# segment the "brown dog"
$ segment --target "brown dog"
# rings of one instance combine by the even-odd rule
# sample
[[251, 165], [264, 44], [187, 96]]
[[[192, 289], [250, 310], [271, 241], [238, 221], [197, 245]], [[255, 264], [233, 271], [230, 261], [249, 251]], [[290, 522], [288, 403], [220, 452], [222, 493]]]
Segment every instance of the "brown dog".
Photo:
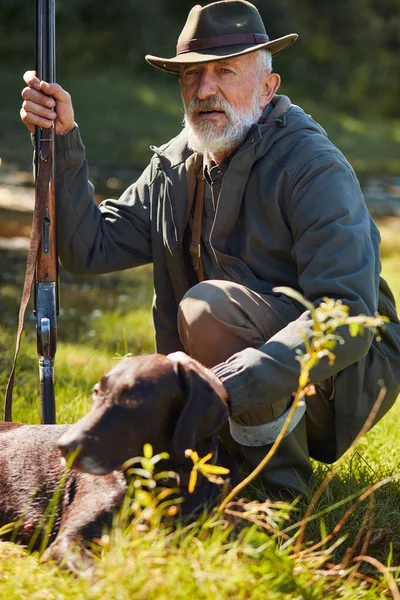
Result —
[[[156, 453], [167, 451], [171, 460], [161, 462], [160, 469], [185, 474], [190, 472], [193, 463], [184, 456], [187, 448], [196, 449], [200, 456], [218, 451], [218, 464], [231, 469], [230, 479], [234, 483], [239, 480], [239, 471], [235, 462], [219, 441], [217, 433], [228, 417], [228, 408], [200, 376], [188, 367], [174, 364], [161, 354], [124, 359], [120, 362], [94, 386], [92, 410], [74, 425], [25, 425], [14, 423], [0, 423], [0, 526], [18, 521], [17, 538], [26, 544], [40, 525], [47, 506], [56, 491], [62, 472], [62, 455], [67, 456], [72, 450], [77, 452], [73, 470], [68, 473], [50, 536], [51, 544], [43, 555], [43, 560], [54, 559], [65, 564], [72, 570], [77, 570], [76, 556], [67, 554], [72, 542], [101, 537], [104, 527], [111, 525], [113, 515], [121, 504], [127, 489], [126, 477], [120, 468], [129, 458], [143, 455], [143, 444], [150, 443]], [[217, 497], [220, 488], [204, 478], [192, 496], [183, 489], [183, 510], [185, 514]]]

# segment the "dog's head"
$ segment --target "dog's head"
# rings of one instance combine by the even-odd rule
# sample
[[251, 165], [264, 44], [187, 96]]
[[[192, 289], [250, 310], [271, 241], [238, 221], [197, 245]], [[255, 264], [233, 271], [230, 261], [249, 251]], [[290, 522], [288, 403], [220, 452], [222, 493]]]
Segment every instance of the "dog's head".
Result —
[[144, 443], [151, 443], [155, 453], [166, 451], [173, 458], [181, 460], [187, 448], [194, 449], [217, 433], [228, 417], [228, 408], [204, 379], [189, 367], [172, 362], [161, 354], [123, 359], [93, 387], [93, 405], [91, 411], [70, 428], [58, 441], [58, 446], [65, 457], [73, 450], [78, 451], [73, 467], [95, 474], [105, 474], [119, 468], [130, 458], [142, 455]]

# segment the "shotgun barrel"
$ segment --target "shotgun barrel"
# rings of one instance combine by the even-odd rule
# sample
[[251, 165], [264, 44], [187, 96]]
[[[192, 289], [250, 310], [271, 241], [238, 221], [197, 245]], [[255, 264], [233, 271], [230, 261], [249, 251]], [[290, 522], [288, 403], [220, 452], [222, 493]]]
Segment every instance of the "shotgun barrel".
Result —
[[[39, 359], [40, 401], [41, 421], [45, 424], [55, 423], [56, 417], [54, 386], [54, 362], [56, 350], [57, 334], [57, 317], [59, 312], [57, 239], [56, 232], [56, 215], [54, 167], [55, 166], [54, 153], [55, 131], [37, 127], [35, 139], [35, 186], [40, 186], [40, 170], [38, 165], [39, 157], [47, 156], [51, 163], [51, 171], [46, 202], [42, 224], [41, 239], [36, 266], [36, 279], [34, 289], [36, 325], [37, 329], [37, 350]], [[39, 79], [51, 83], [55, 82], [56, 77], [55, 68], [55, 0], [36, 0], [36, 71]]]

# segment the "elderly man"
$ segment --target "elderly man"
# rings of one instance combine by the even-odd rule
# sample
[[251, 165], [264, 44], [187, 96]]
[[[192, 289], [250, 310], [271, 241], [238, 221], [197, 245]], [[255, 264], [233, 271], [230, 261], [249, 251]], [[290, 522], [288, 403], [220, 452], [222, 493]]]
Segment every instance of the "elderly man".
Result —
[[307, 406], [299, 408], [278, 450], [262, 474], [266, 494], [304, 491], [312, 474], [310, 456], [331, 463], [347, 449], [362, 428], [383, 384], [387, 391], [377, 419], [395, 402], [400, 386], [400, 326], [391, 292], [379, 275], [379, 233], [370, 218], [352, 168], [318, 124], [285, 96], [276, 95], [281, 78], [271, 70], [271, 57], [296, 41], [296, 33], [270, 41], [256, 7], [243, 0], [227, 0], [193, 8], [179, 38], [175, 57], [168, 59], [147, 55], [146, 60], [155, 67], [178, 74], [185, 111], [185, 127], [177, 137], [157, 149], [142, 176], [117, 200], [107, 200], [98, 207], [94, 204], [92, 187], [88, 182], [84, 150], [74, 118], [70, 96], [60, 86], [39, 81], [33, 72], [26, 73], [21, 118], [32, 133], [35, 125], [56, 128], [58, 217], [60, 257], [66, 269], [78, 274], [99, 274], [153, 262], [155, 295], [153, 305], [157, 350], [170, 356], [171, 360], [192, 362], [230, 407], [229, 431], [251, 467], [258, 464], [276, 438], [285, 419], [298, 383], [299, 367], [295, 354], [311, 334], [310, 314], [294, 300], [272, 291], [278, 284], [295, 288], [316, 305], [327, 295], [348, 304], [352, 315], [381, 313], [390, 319], [379, 343], [369, 333], [353, 339], [344, 331], [345, 344], [337, 347], [335, 365], [323, 359], [311, 374], [317, 393], [307, 399]]

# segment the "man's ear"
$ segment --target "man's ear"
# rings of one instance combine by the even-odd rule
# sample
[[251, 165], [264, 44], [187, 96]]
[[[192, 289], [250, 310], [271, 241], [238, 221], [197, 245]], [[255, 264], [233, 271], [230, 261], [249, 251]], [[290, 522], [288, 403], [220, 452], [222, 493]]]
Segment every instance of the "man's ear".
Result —
[[180, 363], [176, 363], [183, 399], [182, 409], [177, 422], [173, 436], [172, 444], [173, 450], [178, 456], [183, 456], [187, 448], [194, 449], [198, 443], [217, 433], [228, 418], [229, 411], [227, 406], [204, 379], [189, 366]]
[[281, 79], [279, 74], [275, 73], [271, 73], [266, 76], [263, 85], [259, 100], [260, 100], [260, 105], [264, 108], [267, 106], [280, 87]]

